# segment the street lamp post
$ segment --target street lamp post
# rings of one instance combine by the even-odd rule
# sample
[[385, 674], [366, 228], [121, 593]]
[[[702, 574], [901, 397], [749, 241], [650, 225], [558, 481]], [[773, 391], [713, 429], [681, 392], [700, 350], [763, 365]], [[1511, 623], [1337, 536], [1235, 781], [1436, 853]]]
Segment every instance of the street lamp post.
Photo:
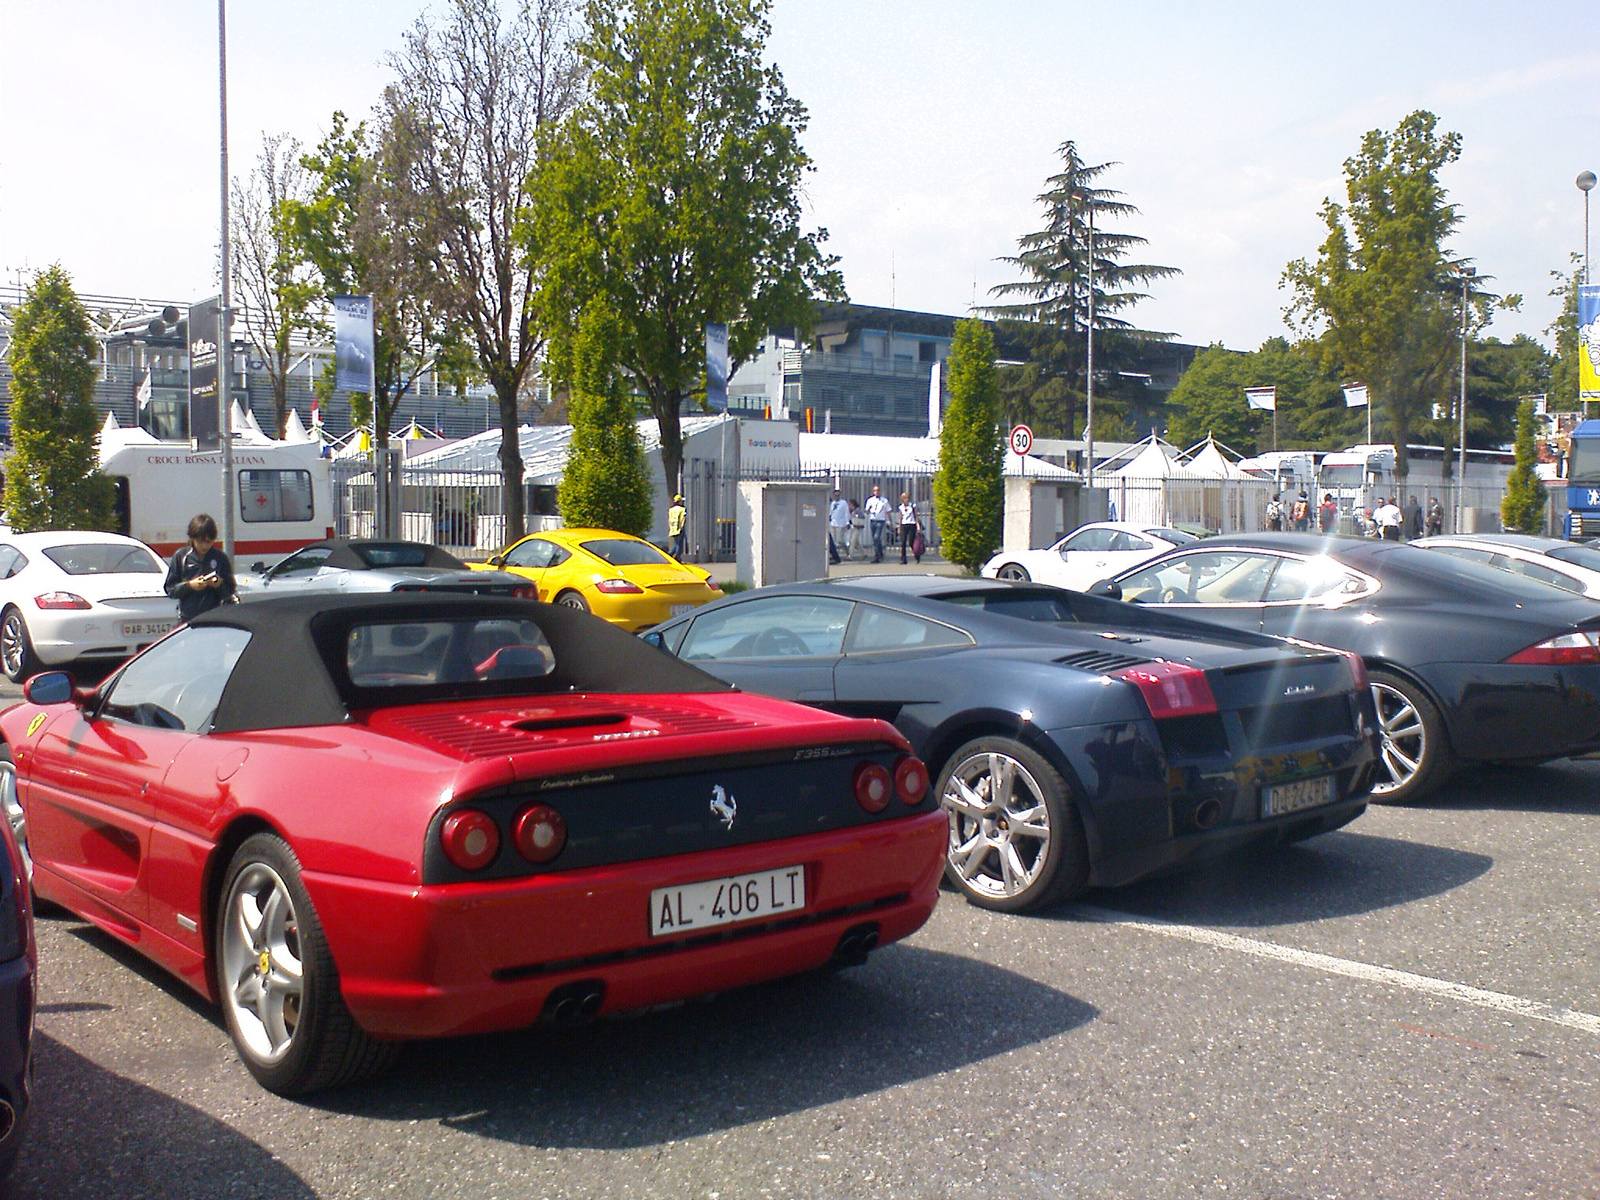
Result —
[[223, 537], [224, 552], [231, 561], [235, 552], [234, 491], [231, 418], [231, 297], [228, 132], [227, 115], [226, 28], [226, 0], [218, 0], [219, 68], [221, 283], [217, 364], [217, 380], [222, 469]]
[[1085, 456], [1085, 487], [1093, 487], [1094, 449], [1093, 421], [1094, 415], [1094, 386], [1093, 379], [1094, 357], [1094, 256], [1095, 246], [1092, 205], [1088, 205], [1086, 196], [1086, 206], [1088, 210], [1088, 267], [1086, 393]]
[[1593, 282], [1589, 271], [1589, 252], [1590, 248], [1589, 227], [1589, 193], [1596, 187], [1597, 177], [1593, 171], [1584, 171], [1578, 175], [1575, 181], [1576, 185], [1584, 194], [1584, 233], [1583, 237], [1584, 259], [1584, 284], [1587, 285]]
[[1460, 387], [1458, 403], [1458, 466], [1454, 532], [1459, 536], [1463, 531], [1464, 499], [1466, 456], [1467, 355], [1469, 287], [1470, 281], [1475, 275], [1475, 268], [1463, 264], [1459, 269], [1462, 285], [1461, 355], [1460, 360]]

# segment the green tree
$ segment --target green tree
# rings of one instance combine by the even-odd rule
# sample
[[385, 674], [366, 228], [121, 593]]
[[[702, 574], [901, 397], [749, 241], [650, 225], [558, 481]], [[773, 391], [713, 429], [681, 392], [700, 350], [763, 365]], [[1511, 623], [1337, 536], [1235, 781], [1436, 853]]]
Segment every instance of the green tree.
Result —
[[1181, 378], [1169, 401], [1168, 438], [1182, 447], [1199, 442], [1209, 435], [1243, 454], [1261, 453], [1273, 449], [1273, 413], [1248, 408], [1244, 395], [1245, 387], [1276, 386], [1279, 448], [1335, 449], [1365, 439], [1363, 410], [1345, 408], [1337, 381], [1325, 374], [1317, 347], [1274, 337], [1252, 352], [1233, 352], [1216, 344], [1201, 353]]
[[54, 529], [110, 530], [112, 520], [112, 482], [98, 470], [97, 437], [100, 423], [92, 402], [98, 355], [90, 316], [79, 301], [65, 271], [58, 264], [39, 273], [12, 314], [10, 412], [14, 450], [6, 463], [4, 503], [11, 525], [20, 532]]
[[1044, 430], [1071, 438], [1078, 433], [1077, 417], [1085, 406], [1092, 233], [1092, 271], [1096, 366], [1097, 433], [1110, 434], [1113, 420], [1120, 422], [1128, 407], [1118, 367], [1140, 340], [1167, 340], [1171, 335], [1137, 330], [1122, 314], [1147, 296], [1144, 284], [1180, 273], [1177, 268], [1121, 261], [1146, 242], [1143, 238], [1106, 228], [1112, 220], [1138, 213], [1137, 207], [1117, 199], [1123, 193], [1094, 184], [1114, 163], [1085, 165], [1073, 140], [1059, 147], [1064, 169], [1047, 179], [1048, 190], [1037, 198], [1046, 210], [1045, 228], [1019, 238], [1019, 254], [999, 260], [1015, 266], [1025, 278], [992, 288], [991, 295], [1012, 299], [984, 310], [1005, 323], [1004, 334], [1028, 347], [1027, 361], [1008, 371], [1004, 384], [1007, 420], [1030, 420]]
[[1502, 522], [1507, 529], [1529, 534], [1546, 533], [1548, 494], [1535, 469], [1537, 461], [1534, 408], [1531, 401], [1525, 401], [1518, 406], [1516, 417], [1515, 465], [1508, 479], [1501, 509]]
[[1579, 398], [1579, 369], [1578, 285], [1581, 281], [1582, 255], [1572, 253], [1569, 272], [1552, 271], [1551, 275], [1556, 282], [1548, 295], [1561, 301], [1559, 316], [1543, 331], [1553, 339], [1555, 348], [1550, 380], [1549, 411], [1586, 411]]
[[555, 374], [567, 373], [581, 315], [599, 297], [618, 322], [620, 361], [658, 419], [668, 488], [678, 486], [683, 454], [679, 415], [686, 401], [704, 385], [704, 326], [709, 322], [728, 322], [730, 358], [735, 365], [752, 354], [769, 328], [785, 324], [809, 330], [815, 297], [843, 299], [843, 280], [821, 248], [826, 231], [802, 232], [800, 184], [811, 163], [800, 144], [807, 111], [788, 94], [778, 68], [765, 62], [769, 0], [592, 0], [587, 7], [588, 36], [578, 46], [588, 74], [589, 96], [546, 142], [522, 245], [542, 273], [539, 313]]
[[[1396, 476], [1409, 474], [1407, 446], [1447, 389], [1460, 327], [1461, 261], [1452, 261], [1443, 245], [1462, 218], [1437, 176], [1460, 156], [1461, 136], [1437, 131], [1435, 115], [1419, 110], [1405, 117], [1392, 134], [1377, 129], [1365, 134], [1359, 153], [1345, 162], [1347, 203], [1325, 200], [1321, 213], [1328, 232], [1314, 262], [1301, 259], [1287, 265], [1283, 280], [1294, 292], [1286, 317], [1306, 335], [1318, 334], [1331, 373], [1347, 374], [1369, 385], [1378, 425], [1396, 446]], [[1493, 296], [1472, 293], [1472, 311], [1478, 328], [1487, 321]]]
[[637, 429], [634, 401], [618, 369], [618, 323], [599, 301], [593, 301], [584, 312], [573, 347], [569, 414], [573, 429], [570, 453], [558, 494], [563, 521], [567, 526], [609, 528], [644, 537], [652, 523], [652, 490]]
[[939, 464], [932, 485], [945, 557], [974, 573], [996, 552], [1002, 541], [1004, 512], [1003, 449], [999, 432], [999, 390], [993, 337], [985, 322], [973, 319], [958, 321], [949, 361], [949, 403], [941, 430]]

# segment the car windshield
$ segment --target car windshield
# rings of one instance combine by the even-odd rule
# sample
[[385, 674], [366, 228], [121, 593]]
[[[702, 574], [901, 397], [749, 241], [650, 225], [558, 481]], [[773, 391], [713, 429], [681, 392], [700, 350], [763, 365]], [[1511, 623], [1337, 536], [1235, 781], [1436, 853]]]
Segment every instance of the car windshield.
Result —
[[43, 554], [70, 576], [135, 573], [164, 573], [165, 566], [148, 547], [118, 543], [90, 543], [58, 546], [44, 549]]
[[369, 568], [403, 567], [419, 567], [439, 564], [439, 552], [430, 546], [418, 543], [383, 543], [352, 546], [353, 551]]
[[1547, 552], [1549, 557], [1591, 570], [1600, 571], [1600, 551], [1590, 546], [1573, 544], [1552, 548]]
[[345, 664], [352, 684], [363, 689], [535, 679], [552, 673], [556, 658], [542, 629], [535, 622], [510, 618], [476, 619], [370, 623], [353, 626], [346, 635]]
[[987, 613], [1038, 622], [1076, 622], [1080, 619], [1067, 598], [1052, 590], [997, 589], [970, 592], [936, 597], [944, 602], [970, 608], [975, 608]]
[[614, 566], [655, 565], [672, 565], [671, 560], [649, 543], [632, 539], [598, 539], [581, 543], [584, 550]]

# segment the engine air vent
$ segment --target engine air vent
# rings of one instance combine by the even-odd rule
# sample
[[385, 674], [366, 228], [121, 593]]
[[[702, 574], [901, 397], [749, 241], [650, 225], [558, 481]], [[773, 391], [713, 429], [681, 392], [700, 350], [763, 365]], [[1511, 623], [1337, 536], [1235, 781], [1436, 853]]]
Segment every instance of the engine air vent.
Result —
[[1147, 656], [1138, 656], [1098, 650], [1083, 650], [1054, 659], [1056, 663], [1080, 669], [1101, 674], [1150, 661]]

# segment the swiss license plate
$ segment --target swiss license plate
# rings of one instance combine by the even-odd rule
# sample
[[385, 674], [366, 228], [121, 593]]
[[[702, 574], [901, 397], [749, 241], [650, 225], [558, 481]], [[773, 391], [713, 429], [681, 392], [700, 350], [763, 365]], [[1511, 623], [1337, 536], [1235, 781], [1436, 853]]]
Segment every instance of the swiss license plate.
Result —
[[732, 923], [794, 913], [806, 907], [804, 866], [792, 866], [774, 870], [655, 889], [650, 896], [650, 933], [651, 937], [675, 935]]
[[152, 639], [168, 633], [176, 622], [172, 620], [153, 620], [151, 621], [126, 621], [121, 623], [121, 637], [128, 639]]
[[1335, 780], [1333, 776], [1323, 776], [1265, 788], [1262, 799], [1262, 817], [1267, 818], [1279, 816], [1330, 803], [1335, 800]]
[[684, 615], [694, 610], [695, 605], [686, 603], [674, 604], [670, 606], [669, 611], [671, 616], [675, 617]]

